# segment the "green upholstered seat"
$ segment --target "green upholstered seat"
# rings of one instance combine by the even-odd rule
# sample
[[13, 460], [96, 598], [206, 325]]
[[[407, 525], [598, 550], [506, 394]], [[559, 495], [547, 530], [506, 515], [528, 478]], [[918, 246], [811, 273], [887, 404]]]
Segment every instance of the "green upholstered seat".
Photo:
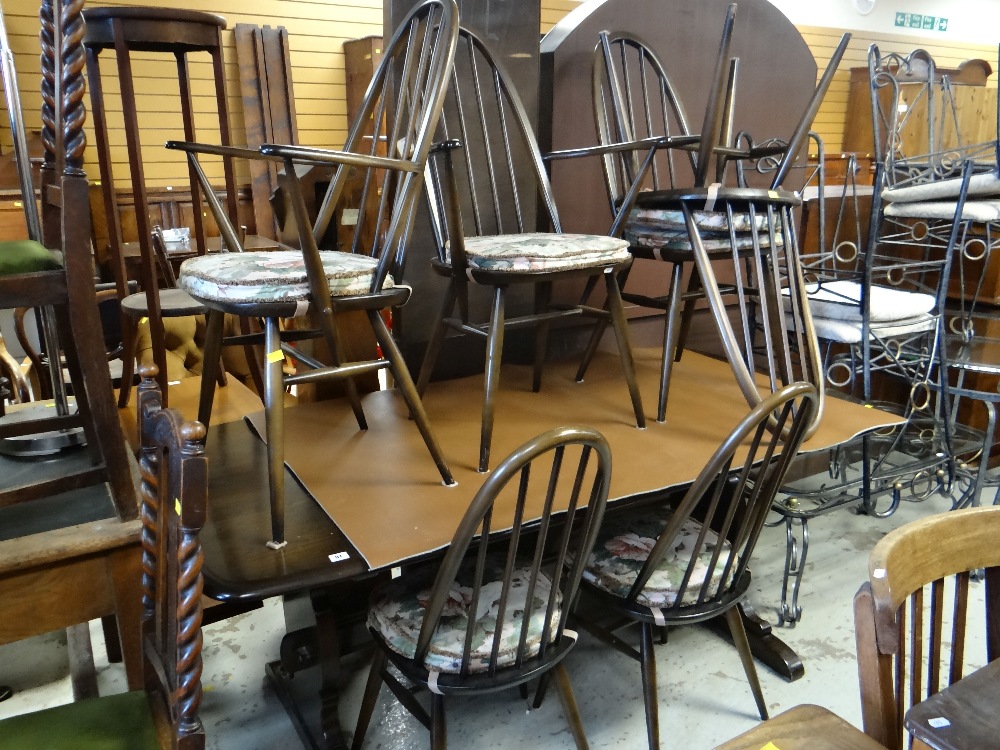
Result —
[[0, 722], [0, 745], [6, 750], [136, 750], [156, 749], [160, 747], [147, 693], [137, 691], [80, 701], [9, 718]]
[[7, 276], [28, 273], [57, 270], [62, 267], [59, 256], [34, 240], [19, 240], [0, 242], [0, 276]]

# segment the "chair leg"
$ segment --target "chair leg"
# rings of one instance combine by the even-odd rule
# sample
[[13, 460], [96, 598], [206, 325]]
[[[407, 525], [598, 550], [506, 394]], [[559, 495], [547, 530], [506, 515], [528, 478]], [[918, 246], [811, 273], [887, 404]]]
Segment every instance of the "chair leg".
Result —
[[433, 750], [445, 750], [446, 746], [446, 722], [444, 706], [444, 696], [439, 694], [432, 694], [431, 699], [432, 716], [431, 727], [431, 746]]
[[665, 318], [663, 346], [659, 387], [657, 415], [657, 422], [664, 422], [670, 381], [675, 351], [680, 346], [679, 341], [680, 306], [682, 295], [680, 291], [683, 273], [683, 263], [675, 263], [673, 266]]
[[[542, 319], [536, 327], [532, 390], [536, 393], [540, 391], [542, 375], [547, 349], [550, 326], [550, 320]], [[546, 312], [550, 304], [552, 288], [551, 282], [545, 282], [535, 285], [535, 314], [542, 314]]]
[[[338, 334], [335, 317], [332, 311], [328, 309], [316, 315], [315, 318], [322, 331], [324, 340], [327, 346], [334, 365], [338, 367], [344, 363], [345, 359], [343, 348]], [[364, 414], [356, 382], [352, 376], [347, 376], [344, 380], [345, 393], [351, 405], [359, 429], [363, 431], [368, 429], [366, 418]], [[273, 350], [267, 348], [268, 352]]]
[[387, 656], [381, 648], [376, 647], [364, 693], [351, 747], [352, 750], [360, 750], [370, 722], [382, 683], [382, 672], [387, 662]]
[[613, 327], [616, 335], [621, 361], [631, 400], [636, 420], [637, 427], [645, 429], [646, 423], [636, 376], [633, 357], [628, 335], [626, 317], [617, 279], [614, 273], [606, 272], [605, 276], [608, 296], [607, 303]]
[[135, 332], [137, 323], [131, 316], [123, 312], [121, 316], [122, 334], [122, 371], [117, 406], [121, 409], [128, 405], [135, 375], [135, 345], [136, 337]]
[[762, 692], [746, 632], [737, 606], [733, 606], [726, 611], [725, 615], [734, 642], [740, 655], [744, 670], [753, 694], [761, 720], [765, 720], [769, 718], [766, 704]]
[[433, 330], [424, 355], [416, 384], [417, 393], [422, 397], [432, 375], [444, 341], [448, 326], [445, 321], [452, 313], [455, 307], [456, 297], [454, 282], [449, 282], [438, 321]]
[[585, 750], [589, 747], [584, 730], [582, 720], [569, 677], [564, 665], [560, 662], [552, 670], [556, 679], [556, 683], [568, 724], [578, 750]]
[[405, 400], [411, 415], [436, 465], [445, 485], [454, 485], [455, 481], [444, 457], [441, 448], [432, 431], [428, 417], [401, 353], [378, 310], [368, 310], [368, 316], [384, 356], [389, 362], [391, 371], [395, 379], [396, 386]]
[[214, 310], [209, 310], [206, 317], [206, 336], [203, 361], [203, 369], [201, 377], [198, 413], [198, 419], [207, 429], [210, 424], [212, 410], [217, 379], [216, 372], [220, 367], [224, 329], [224, 313]]
[[486, 357], [484, 397], [481, 430], [480, 453], [478, 471], [483, 474], [489, 470], [489, 464], [494, 418], [495, 400], [502, 357], [505, 320], [504, 302], [505, 298], [505, 288], [497, 286], [494, 291], [493, 305], [490, 318]]
[[[285, 545], [284, 532], [284, 500], [283, 415], [284, 409], [283, 358], [271, 355], [281, 351], [279, 324], [278, 318], [267, 318], [264, 322], [266, 362], [264, 372], [264, 397], [269, 487], [271, 514], [272, 538], [267, 546], [277, 549]], [[203, 377], [203, 385], [207, 381], [214, 385], [214, 378]]]
[[648, 623], [641, 623], [640, 634], [640, 659], [643, 695], [646, 717], [648, 743], [650, 750], [659, 750], [658, 704], [656, 676], [655, 654], [653, 640], [653, 625]]
[[[690, 297], [685, 301], [683, 312], [680, 317], [680, 327], [678, 336], [673, 355], [673, 361], [679, 362], [686, 344], [697, 300], [695, 297]], [[703, 289], [700, 275], [696, 267], [693, 267], [687, 290], [690, 295]]]

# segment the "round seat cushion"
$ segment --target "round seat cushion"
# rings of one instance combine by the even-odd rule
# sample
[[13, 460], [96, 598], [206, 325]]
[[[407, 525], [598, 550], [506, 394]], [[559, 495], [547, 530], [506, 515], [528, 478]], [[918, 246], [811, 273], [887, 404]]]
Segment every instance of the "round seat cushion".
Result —
[[[661, 248], [672, 250], [690, 250], [691, 243], [683, 213], [678, 209], [645, 208], [637, 207], [632, 210], [622, 235], [632, 244], [640, 247]], [[727, 214], [720, 211], [694, 211], [693, 216], [706, 250], [710, 252], [728, 249], [733, 246]], [[752, 220], [748, 213], [733, 213], [733, 230], [736, 235], [736, 250], [745, 250], [753, 247], [752, 229], [757, 231], [759, 245], [767, 248], [770, 244], [770, 233], [762, 230], [765, 226], [767, 214], [759, 211]], [[780, 246], [782, 238], [779, 223], [775, 228], [776, 243]]]
[[0, 242], [0, 276], [6, 276], [57, 270], [63, 267], [59, 255], [49, 250], [39, 243], [31, 240], [15, 240], [11, 241]]
[[[671, 516], [669, 509], [661, 508], [606, 518], [596, 543], [588, 559], [583, 575], [584, 580], [613, 595], [622, 598], [627, 596], [658, 538], [665, 528]], [[639, 604], [652, 608], [664, 608], [676, 604], [680, 586], [691, 559], [691, 552], [702, 526], [696, 521], [688, 519], [673, 542], [672, 549], [665, 555], [636, 600]], [[718, 535], [707, 529], [705, 542], [691, 575], [681, 605], [695, 604], [699, 591], [706, 578], [714, 549], [718, 543]], [[712, 571], [712, 590], [721, 581], [722, 564]], [[729, 541], [723, 541], [723, 549], [729, 551]]]
[[[459, 580], [453, 583], [443, 614], [434, 635], [423, 666], [429, 671], [460, 673], [467, 625], [472, 617], [475, 631], [472, 642], [471, 672], [482, 672], [488, 670], [496, 631], [502, 567], [495, 566], [494, 581], [483, 584], [476, 612], [471, 611], [472, 588], [467, 577], [460, 573]], [[430, 594], [430, 579], [424, 576], [410, 581], [406, 576], [394, 580], [373, 594], [368, 617], [368, 626], [380, 635], [389, 648], [407, 658], [413, 658]], [[500, 636], [501, 640], [496, 667], [514, 664], [525, 610], [529, 575], [525, 568], [516, 568], [512, 575], [512, 587], [509, 594]], [[551, 589], [551, 581], [539, 573], [530, 609], [526, 656], [533, 656], [539, 652], [547, 602]]]
[[[308, 298], [309, 289], [303, 255], [298, 251], [266, 251], [266, 252], [220, 253], [191, 258], [182, 264], [177, 285], [196, 298], [207, 301], [259, 303], [300, 301]], [[320, 252], [332, 296], [355, 296], [369, 293], [377, 260], [368, 256], [332, 251]], [[382, 288], [395, 286], [392, 278], [387, 276]]]
[[551, 271], [598, 267], [615, 264], [629, 260], [628, 241], [604, 235], [549, 233], [541, 232], [506, 235], [481, 236], [465, 238], [464, 244], [469, 266], [475, 269], [496, 272]]

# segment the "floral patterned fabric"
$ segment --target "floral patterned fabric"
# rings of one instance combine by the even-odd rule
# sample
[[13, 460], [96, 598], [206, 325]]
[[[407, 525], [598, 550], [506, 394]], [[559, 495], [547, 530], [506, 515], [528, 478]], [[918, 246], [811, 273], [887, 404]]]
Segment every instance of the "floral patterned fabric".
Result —
[[[467, 627], [472, 617], [475, 633], [472, 641], [471, 672], [484, 672], [490, 667], [490, 658], [497, 627], [501, 581], [495, 580], [482, 586], [477, 612], [470, 611], [472, 595], [471, 576], [469, 572], [459, 574], [459, 580], [453, 583], [443, 614], [433, 638], [424, 666], [430, 671], [456, 673], [460, 672]], [[407, 658], [413, 658], [427, 603], [430, 599], [432, 578], [411, 581], [404, 576], [393, 581], [374, 593], [368, 616], [368, 626], [379, 633], [389, 648]], [[497, 662], [498, 667], [514, 664], [526, 605], [529, 571], [519, 567], [514, 572], [501, 632], [501, 642]], [[533, 656], [539, 652], [547, 602], [551, 589], [551, 581], [539, 573], [530, 609], [526, 655]], [[497, 565], [494, 578], [501, 579], [501, 569]], [[558, 611], [552, 621], [558, 621]]]
[[[180, 268], [178, 286], [197, 299], [224, 302], [287, 302], [307, 299], [309, 292], [303, 256], [300, 251], [267, 251], [265, 252], [221, 253], [202, 256], [186, 260]], [[332, 251], [320, 252], [332, 296], [350, 296], [368, 293], [377, 261], [368, 256]], [[394, 285], [391, 277], [387, 277], [383, 289]]]
[[603, 235], [544, 233], [525, 233], [513, 235], [502, 235], [471, 237], [463, 240], [470, 268], [488, 271], [551, 271], [602, 266], [626, 261], [630, 258], [628, 241]]
[[[630, 590], [655, 543], [670, 519], [670, 511], [661, 508], [607, 519], [585, 567], [583, 578], [612, 595], [625, 598]], [[697, 521], [688, 519], [673, 543], [673, 549], [667, 553], [636, 600], [639, 604], [652, 608], [662, 608], [674, 605], [677, 601], [680, 585], [691, 558], [691, 553], [701, 528]], [[681, 603], [686, 605], [695, 603], [701, 586], [709, 573], [708, 566], [718, 542], [717, 534], [709, 530]], [[712, 587], [720, 582], [725, 560], [730, 544], [724, 540], [719, 563], [712, 572]]]
[[[683, 214], [680, 210], [635, 207], [632, 211], [622, 234], [631, 244], [642, 247], [682, 250], [692, 248]], [[727, 214], [719, 211], [695, 211], [693, 215], [700, 232], [703, 244], [708, 251], [724, 250], [732, 247]], [[765, 226], [766, 214], [757, 214], [752, 223], [749, 214], [736, 213], [733, 217], [734, 229], [737, 233], [736, 249], [743, 250], [753, 247], [752, 227], [760, 230]], [[770, 233], [758, 231], [760, 246], [765, 247], [770, 245]], [[776, 240], [780, 246], [782, 240], [780, 232], [776, 226]]]

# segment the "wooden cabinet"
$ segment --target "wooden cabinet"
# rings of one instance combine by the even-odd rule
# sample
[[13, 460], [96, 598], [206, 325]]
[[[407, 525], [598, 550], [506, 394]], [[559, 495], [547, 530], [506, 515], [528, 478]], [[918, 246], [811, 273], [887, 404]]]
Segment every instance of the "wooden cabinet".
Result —
[[[986, 88], [986, 81], [993, 71], [986, 60], [975, 59], [964, 62], [956, 69], [937, 69], [938, 77], [948, 76], [956, 102], [958, 115], [958, 130], [964, 143], [972, 144], [996, 140], [997, 88]], [[869, 155], [874, 149], [869, 73], [868, 67], [852, 67], [842, 147], [843, 151]], [[907, 127], [902, 134], [904, 143], [920, 143], [926, 141], [926, 135], [920, 136], [921, 131], [926, 132], [926, 114], [919, 110], [909, 115]], [[909, 105], [914, 103], [907, 100], [904, 90], [903, 99]], [[945, 132], [944, 137], [948, 140], [950, 134]], [[948, 127], [955, 131], [949, 122]], [[886, 89], [883, 94], [890, 95]]]

